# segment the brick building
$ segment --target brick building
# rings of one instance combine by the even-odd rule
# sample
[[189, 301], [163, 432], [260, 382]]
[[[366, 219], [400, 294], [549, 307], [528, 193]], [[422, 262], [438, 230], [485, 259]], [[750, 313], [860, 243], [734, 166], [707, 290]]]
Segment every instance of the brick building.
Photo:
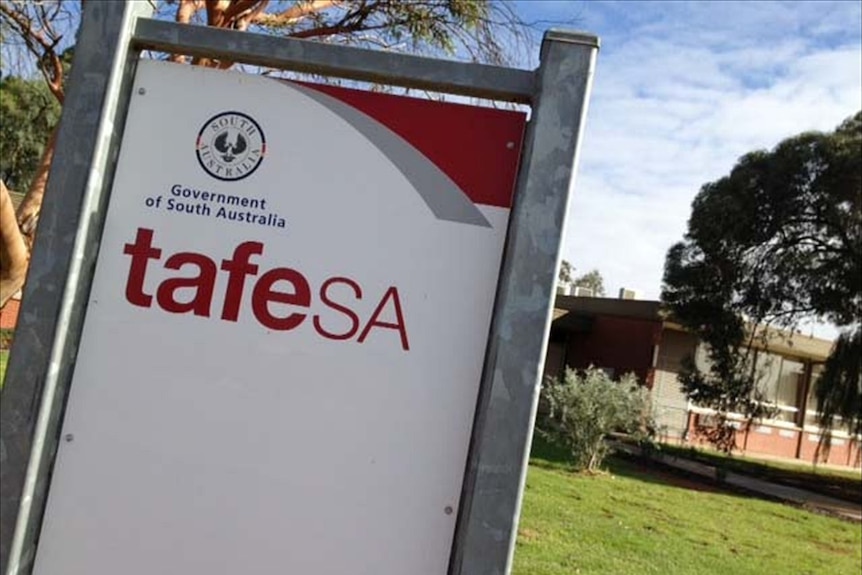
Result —
[[20, 292], [12, 297], [2, 309], [0, 309], [0, 329], [6, 329], [11, 330], [15, 328], [17, 322], [20, 306]]
[[[662, 313], [659, 301], [581, 297], [557, 295], [545, 367], [545, 375], [558, 376], [565, 367], [580, 369], [592, 366], [604, 369], [614, 377], [631, 371], [650, 389], [664, 440], [694, 444], [703, 442], [696, 432], [698, 424], [708, 424], [711, 411], [691, 404], [680, 389], [678, 376], [683, 358], [691, 355], [702, 368], [706, 361], [703, 347], [697, 338]], [[755, 351], [755, 365], [763, 375], [759, 382], [760, 389], [777, 412], [774, 418], [761, 421], [746, 429], [739, 417], [736, 443], [741, 452], [812, 461], [821, 436], [816, 424], [817, 411], [814, 391], [818, 374], [831, 350], [832, 342], [796, 334], [787, 339], [778, 331], [769, 331], [768, 351], [762, 348]], [[860, 466], [860, 439], [834, 430], [828, 463]]]

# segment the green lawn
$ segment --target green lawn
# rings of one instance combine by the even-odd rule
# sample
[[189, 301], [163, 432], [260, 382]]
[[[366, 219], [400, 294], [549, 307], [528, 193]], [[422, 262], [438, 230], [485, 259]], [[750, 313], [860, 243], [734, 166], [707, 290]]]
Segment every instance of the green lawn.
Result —
[[709, 465], [721, 467], [729, 471], [733, 471], [797, 487], [816, 491], [828, 496], [837, 497], [851, 501], [862, 501], [862, 469], [839, 469], [802, 463], [767, 460], [737, 455], [729, 456], [716, 451], [667, 445], [662, 445], [661, 450], [665, 455], [680, 456], [696, 460]]
[[559, 452], [537, 443], [529, 471], [515, 557], [514, 575], [639, 574], [682, 575], [760, 575], [765, 573], [857, 575], [862, 571], [862, 529], [859, 525], [783, 505], [740, 496], [667, 485], [672, 476], [653, 475], [637, 464], [620, 459], [609, 462], [610, 473], [594, 476], [575, 474], [560, 461]]
[[0, 389], [2, 389], [9, 352], [8, 350], [0, 350]]

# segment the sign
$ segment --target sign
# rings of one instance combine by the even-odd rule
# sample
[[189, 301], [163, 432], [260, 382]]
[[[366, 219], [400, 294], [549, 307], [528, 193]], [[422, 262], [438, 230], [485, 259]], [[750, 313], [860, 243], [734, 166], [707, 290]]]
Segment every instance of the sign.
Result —
[[35, 561], [35, 575], [271, 573], [442, 574], [447, 569], [525, 120], [521, 113], [301, 84], [144, 60], [138, 68]]

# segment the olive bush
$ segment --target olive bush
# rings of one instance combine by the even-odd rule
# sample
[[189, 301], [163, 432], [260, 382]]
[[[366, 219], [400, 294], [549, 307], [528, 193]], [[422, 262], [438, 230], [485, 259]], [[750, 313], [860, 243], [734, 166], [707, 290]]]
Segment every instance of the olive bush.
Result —
[[607, 440], [609, 433], [616, 432], [631, 434], [642, 440], [652, 436], [654, 427], [652, 416], [652, 408], [648, 390], [638, 384], [636, 377], [632, 374], [628, 374], [615, 381], [601, 369], [591, 368], [583, 371], [568, 370], [560, 380], [548, 379], [543, 388], [539, 432], [549, 439], [567, 448], [571, 452], [576, 470], [596, 471], [612, 449]]

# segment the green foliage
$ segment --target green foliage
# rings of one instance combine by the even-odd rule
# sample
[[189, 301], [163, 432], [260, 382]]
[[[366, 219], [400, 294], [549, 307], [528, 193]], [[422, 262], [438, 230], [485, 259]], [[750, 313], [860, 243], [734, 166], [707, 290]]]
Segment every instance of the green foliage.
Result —
[[568, 286], [567, 285], [571, 284], [573, 280], [574, 268], [571, 263], [566, 260], [562, 260], [559, 270], [558, 275], [558, 283]]
[[2, 390], [3, 384], [5, 380], [5, 375], [6, 367], [8, 362], [9, 352], [7, 349], [0, 349], [0, 390]]
[[9, 188], [21, 192], [26, 191], [38, 165], [51, 131], [58, 121], [60, 113], [60, 105], [48, 89], [43, 80], [26, 80], [12, 76], [0, 79], [0, 162], [0, 176], [6, 183]]
[[738, 348], [732, 343], [710, 350], [710, 369], [700, 370], [692, 357], [684, 357], [681, 362], [681, 367], [678, 377], [682, 391], [696, 404], [710, 407], [716, 411], [715, 415], [707, 420], [707, 424], [702, 426], [697, 430], [715, 447], [721, 451], [730, 454], [736, 447], [736, 428], [733, 421], [728, 417], [728, 413], [743, 414], [747, 416], [746, 426], [754, 419], [774, 416], [774, 407], [767, 403], [757, 384], [763, 375], [763, 370], [756, 370], [753, 364], [753, 354], [751, 350]]
[[598, 270], [594, 269], [580, 276], [575, 277], [575, 268], [571, 263], [566, 260], [562, 260], [558, 274], [558, 283], [564, 286], [573, 286], [586, 288], [591, 290], [595, 296], [605, 296], [605, 290], [602, 276]]
[[[707, 343], [710, 367], [707, 373], [701, 372], [689, 361], [682, 376], [684, 391], [697, 403], [716, 409], [720, 414], [735, 410], [757, 418], [756, 377], [749, 356], [757, 326], [793, 327], [804, 317], [818, 317], [858, 333], [862, 305], [862, 111], [830, 133], [805, 133], [786, 139], [771, 151], [756, 151], [743, 156], [728, 176], [704, 185], [694, 201], [685, 239], [671, 248], [666, 259], [662, 298], [675, 318]], [[844, 376], [821, 379], [820, 389], [836, 384], [846, 389], [821, 392], [842, 400], [821, 405], [824, 410], [839, 410], [848, 429], [858, 429], [862, 418], [858, 364], [845, 354], [842, 364], [836, 355], [830, 360]], [[824, 424], [836, 419], [825, 417]]]
[[[441, 0], [409, 1], [382, 0], [373, 2], [339, 2], [326, 9], [312, 12], [302, 19], [279, 19], [274, 15], [296, 3], [292, 2], [271, 3], [263, 16], [251, 26], [251, 30], [304, 38], [326, 37], [328, 41], [419, 53], [437, 53], [456, 54], [476, 61], [503, 63], [511, 56], [511, 40], [524, 37], [522, 24], [511, 7], [506, 3], [483, 0]], [[171, 6], [160, 3], [161, 13], [169, 13]]]
[[602, 277], [600, 273], [597, 269], [594, 269], [589, 272], [576, 278], [573, 282], [573, 286], [583, 287], [591, 290], [595, 296], [605, 296], [605, 290]]
[[576, 470], [597, 470], [611, 450], [606, 437], [614, 431], [642, 436], [650, 434], [652, 429], [650, 400], [647, 390], [638, 385], [636, 378], [632, 374], [624, 375], [618, 383], [600, 369], [590, 368], [582, 372], [568, 370], [561, 381], [548, 380], [542, 392], [547, 412], [542, 418], [539, 429], [542, 434], [571, 450]]
[[[862, 418], [859, 413], [862, 405], [862, 346], [862, 330], [856, 328], [855, 332], [842, 334], [836, 342], [833, 352], [826, 362], [815, 391], [820, 411], [818, 415], [818, 425], [823, 429], [833, 429], [837, 418], [842, 418], [848, 431], [852, 434], [862, 435]], [[824, 441], [821, 446], [827, 455], [830, 445], [830, 434], [824, 434]]]
[[10, 349], [14, 336], [14, 329], [2, 328], [4, 329], [0, 329], [0, 350], [6, 350]]

